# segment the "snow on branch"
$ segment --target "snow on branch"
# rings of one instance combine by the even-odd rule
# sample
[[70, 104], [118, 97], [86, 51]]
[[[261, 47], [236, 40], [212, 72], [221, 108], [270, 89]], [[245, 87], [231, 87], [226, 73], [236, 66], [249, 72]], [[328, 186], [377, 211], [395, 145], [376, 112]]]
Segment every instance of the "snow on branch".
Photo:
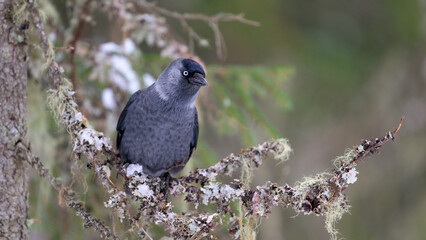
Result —
[[75, 201], [76, 196], [74, 192], [70, 188], [63, 186], [61, 182], [51, 175], [45, 167], [41, 160], [33, 154], [29, 143], [25, 143], [22, 141], [18, 141], [16, 144], [16, 154], [23, 159], [34, 168], [41, 177], [46, 179], [52, 186], [54, 188], [58, 191], [59, 195], [60, 204], [65, 205], [75, 211], [77, 216], [78, 216], [85, 222], [84, 227], [86, 228], [93, 227], [100, 235], [102, 237], [106, 239], [119, 240], [119, 238], [112, 232], [110, 228], [106, 226], [102, 221], [94, 217], [88, 212], [83, 207], [82, 203]]
[[168, 224], [173, 236], [182, 239], [193, 236], [201, 229], [205, 229], [207, 235], [207, 229], [212, 229], [219, 220], [228, 214], [232, 217], [229, 222], [230, 232], [235, 238], [240, 235], [239, 224], [232, 224], [236, 221], [241, 221], [232, 210], [230, 206], [232, 202], [241, 201], [245, 209], [244, 218], [251, 216], [267, 217], [275, 206], [291, 207], [298, 213], [302, 213], [306, 215], [313, 214], [326, 217], [326, 227], [332, 238], [336, 238], [336, 232], [334, 225], [350, 207], [343, 191], [357, 180], [357, 174], [356, 167], [361, 159], [377, 152], [383, 144], [393, 139], [399, 128], [392, 132], [388, 132], [384, 137], [365, 140], [360, 144], [335, 161], [335, 167], [332, 171], [319, 174], [312, 177], [307, 177], [292, 187], [288, 185], [280, 186], [276, 183], [268, 182], [253, 189], [244, 189], [240, 180], [236, 179], [227, 184], [215, 181], [217, 174], [228, 175], [235, 170], [240, 169], [243, 161], [247, 161], [250, 168], [256, 168], [261, 164], [263, 159], [269, 155], [288, 158], [289, 148], [287, 141], [281, 139], [263, 143], [257, 147], [253, 147], [242, 151], [239, 155], [232, 154], [222, 160], [218, 164], [206, 169], [197, 169], [187, 176], [170, 180], [169, 192], [175, 196], [185, 195], [185, 201], [194, 203], [196, 209], [201, 204], [207, 205], [216, 204], [217, 212], [210, 215], [210, 219], [217, 219], [217, 221], [209, 222], [200, 222], [192, 232], [182, 225], [181, 229], [172, 223], [182, 216], [172, 212], [170, 203], [162, 203], [164, 193], [161, 186], [165, 181], [158, 178], [152, 178], [143, 174], [141, 167], [132, 164], [127, 167], [128, 187], [136, 198], [143, 203], [143, 208], [139, 209], [143, 215], [156, 223], [163, 223]]
[[[57, 120], [65, 126], [72, 138], [73, 150], [76, 156], [86, 155], [88, 162], [88, 166], [94, 169], [100, 182], [109, 195], [109, 199], [103, 204], [109, 209], [122, 221], [127, 221], [137, 226], [139, 230], [138, 235], [150, 238], [149, 233], [138, 224], [140, 219], [157, 224], [163, 224], [174, 239], [198, 239], [212, 235], [212, 230], [229, 216], [226, 225], [229, 233], [235, 238], [242, 237], [243, 217], [268, 217], [274, 206], [292, 207], [298, 213], [325, 216], [327, 229], [333, 239], [337, 238], [334, 224], [350, 209], [344, 191], [349, 185], [356, 182], [358, 173], [356, 167], [361, 159], [377, 152], [383, 144], [393, 139], [400, 126], [394, 131], [388, 132], [384, 137], [364, 140], [358, 145], [334, 161], [334, 168], [330, 171], [306, 178], [292, 186], [269, 182], [251, 189], [244, 185], [244, 181], [235, 179], [228, 183], [217, 182], [217, 176], [222, 175], [231, 176], [235, 172], [245, 168], [254, 169], [260, 166], [263, 160], [273, 157], [283, 162], [289, 158], [291, 150], [287, 140], [281, 139], [271, 141], [243, 150], [238, 154], [232, 154], [207, 169], [196, 169], [185, 177], [175, 178], [168, 175], [155, 178], [143, 174], [141, 165], [123, 165], [111, 146], [111, 140], [92, 128], [86, 118], [78, 111], [78, 107], [74, 99], [74, 91], [71, 83], [64, 75], [64, 71], [54, 59], [54, 51], [48, 39], [37, 7], [31, 2], [28, 6], [46, 58], [50, 76], [55, 86], [50, 92], [48, 102]], [[87, 227], [94, 227], [104, 237], [110, 236], [109, 228], [86, 212], [79, 203], [67, 198], [67, 206], [77, 211], [78, 215], [85, 221]], [[194, 204], [195, 211], [180, 213], [173, 211], [173, 205], [168, 200], [169, 195], [184, 196], [186, 201]], [[48, 175], [42, 167], [41, 162], [30, 158], [30, 164], [58, 190], [64, 190], [61, 184]], [[125, 180], [124, 186], [116, 186], [110, 178], [111, 169], [116, 169]], [[113, 4], [121, 1], [107, 1], [106, 5], [122, 14], [126, 13], [125, 5]], [[215, 213], [202, 212], [198, 210], [200, 204], [217, 206]], [[241, 215], [231, 207], [231, 202], [241, 202], [243, 211]], [[174, 13], [153, 7], [154, 11], [173, 17]], [[213, 21], [219, 21], [221, 17], [226, 20], [232, 20], [236, 17], [218, 15]], [[183, 19], [192, 19], [199, 15], [183, 15]], [[137, 213], [129, 210], [133, 205], [138, 204]], [[150, 17], [144, 16], [146, 22]]]

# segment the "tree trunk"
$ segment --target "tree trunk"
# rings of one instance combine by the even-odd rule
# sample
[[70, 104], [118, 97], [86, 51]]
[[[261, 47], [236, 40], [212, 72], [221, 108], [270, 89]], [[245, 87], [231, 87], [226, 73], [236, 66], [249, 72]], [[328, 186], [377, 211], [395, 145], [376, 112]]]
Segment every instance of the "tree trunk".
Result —
[[[15, 11], [24, 1], [6, 0], [0, 0], [0, 239], [28, 239], [28, 228], [27, 224], [28, 210], [28, 184], [27, 167], [21, 159], [15, 156], [15, 144], [20, 138], [25, 139], [27, 132], [27, 123], [26, 119], [27, 107], [26, 87], [27, 83], [28, 59], [28, 48], [27, 39], [25, 31], [28, 27], [25, 20], [22, 15], [18, 16], [13, 15]], [[25, 14], [25, 10], [21, 13]]]

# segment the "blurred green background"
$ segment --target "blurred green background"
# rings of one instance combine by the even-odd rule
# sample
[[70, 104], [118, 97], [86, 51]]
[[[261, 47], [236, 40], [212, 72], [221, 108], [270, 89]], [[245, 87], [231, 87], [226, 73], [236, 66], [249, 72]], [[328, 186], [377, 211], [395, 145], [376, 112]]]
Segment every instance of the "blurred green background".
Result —
[[[158, 1], [158, 5], [179, 12], [194, 12], [212, 15], [221, 12], [244, 13], [247, 18], [260, 22], [260, 28], [234, 22], [220, 23], [227, 47], [227, 60], [219, 61], [213, 48], [196, 47], [195, 52], [205, 61], [209, 74], [209, 87], [202, 90], [200, 102], [202, 143], [186, 170], [196, 167], [205, 167], [233, 152], [238, 153], [240, 148], [263, 142], [277, 136], [288, 138], [294, 150], [290, 161], [279, 165], [273, 161], [266, 161], [260, 169], [254, 171], [252, 186], [264, 184], [267, 180], [291, 185], [305, 176], [316, 174], [332, 167], [332, 160], [346, 149], [359, 144], [361, 139], [382, 136], [387, 131], [395, 129], [402, 115], [405, 121], [394, 142], [386, 144], [378, 155], [366, 159], [358, 167], [358, 181], [345, 192], [353, 208], [336, 226], [344, 239], [426, 239], [426, 0], [355, 1], [346, 0], [318, 1], [275, 0], [271, 1], [206, 1]], [[54, 174], [68, 184], [72, 182], [71, 167], [76, 174], [88, 175], [74, 185], [80, 192], [88, 207], [95, 215], [104, 219], [114, 221], [101, 205], [106, 196], [84, 164], [72, 164], [69, 140], [64, 130], [56, 125], [45, 106], [46, 83], [36, 80], [29, 83], [29, 129], [34, 148]], [[30, 217], [42, 221], [33, 223], [31, 239], [98, 239], [96, 232], [82, 230], [81, 221], [71, 211], [57, 206], [57, 195], [45, 182], [34, 175], [31, 180], [30, 201]], [[329, 239], [322, 218], [313, 216], [295, 216], [294, 210], [276, 207], [269, 219], [263, 219], [258, 231], [258, 239]], [[98, 115], [87, 115], [92, 124], [114, 138], [115, 122], [119, 112], [112, 112], [102, 108], [101, 93], [106, 84], [85, 80], [90, 71], [81, 60], [78, 70], [80, 84], [89, 88], [80, 88], [83, 95], [91, 95], [90, 103], [99, 109]], [[100, 43], [120, 40], [116, 23], [109, 19], [108, 24], [98, 24], [85, 29], [83, 40]], [[158, 51], [142, 44], [143, 60], [138, 71], [150, 73], [156, 77], [169, 60], [158, 60]], [[217, 107], [228, 96], [234, 109], [221, 111], [240, 122], [247, 121], [242, 128], [233, 128], [233, 120], [213, 114], [214, 121], [209, 120], [209, 110], [203, 102]], [[69, 26], [66, 6], [60, 1], [53, 1], [61, 17], [63, 26]], [[212, 32], [205, 24], [194, 22], [194, 28], [200, 35], [213, 40]], [[176, 34], [185, 35], [177, 23], [170, 22]], [[230, 73], [221, 78], [214, 75], [221, 70]], [[119, 103], [119, 108], [124, 107], [128, 94]], [[97, 12], [98, 19], [106, 19]], [[271, 89], [280, 90], [276, 95]], [[249, 80], [242, 79], [244, 73]], [[238, 119], [239, 114], [246, 116]]]

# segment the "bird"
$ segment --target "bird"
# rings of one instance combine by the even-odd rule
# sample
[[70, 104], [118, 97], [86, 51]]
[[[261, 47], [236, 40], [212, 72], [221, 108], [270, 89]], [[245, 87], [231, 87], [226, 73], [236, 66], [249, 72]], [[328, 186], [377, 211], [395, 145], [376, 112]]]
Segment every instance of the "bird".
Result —
[[124, 163], [138, 164], [142, 166], [144, 174], [155, 177], [168, 173], [175, 175], [182, 170], [190, 158], [197, 145], [199, 133], [198, 112], [195, 104], [200, 88], [207, 85], [205, 70], [198, 62], [185, 58], [178, 58], [170, 63], [163, 71], [152, 85], [136, 92], [132, 95], [121, 113], [116, 127], [117, 133], [116, 144]]

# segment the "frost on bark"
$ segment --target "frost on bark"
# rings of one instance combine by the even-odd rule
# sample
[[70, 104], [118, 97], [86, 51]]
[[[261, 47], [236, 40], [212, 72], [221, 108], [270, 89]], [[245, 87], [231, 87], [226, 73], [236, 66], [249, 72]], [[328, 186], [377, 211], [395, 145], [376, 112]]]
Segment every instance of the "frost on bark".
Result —
[[28, 227], [26, 222], [28, 214], [28, 186], [27, 182], [28, 178], [25, 163], [15, 155], [15, 143], [20, 139], [25, 139], [27, 131], [26, 113], [27, 111], [27, 100], [26, 93], [28, 60], [28, 48], [25, 31], [28, 27], [24, 19], [24, 6], [19, 3], [21, 1], [9, 0], [0, 0], [0, 239], [28, 239]]

